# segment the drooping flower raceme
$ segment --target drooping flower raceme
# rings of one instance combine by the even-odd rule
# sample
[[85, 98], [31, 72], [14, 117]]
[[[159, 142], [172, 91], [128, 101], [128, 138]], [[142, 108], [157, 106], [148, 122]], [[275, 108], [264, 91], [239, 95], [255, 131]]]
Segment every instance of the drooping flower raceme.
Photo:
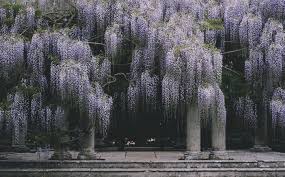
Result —
[[0, 74], [6, 78], [9, 78], [9, 76], [14, 69], [16, 69], [16, 66], [20, 66], [24, 64], [24, 53], [25, 45], [23, 39], [20, 38], [15, 36], [9, 36], [3, 35], [5, 36], [0, 36]]
[[13, 101], [11, 106], [11, 110], [12, 128], [13, 126], [12, 135], [12, 144], [16, 146], [18, 145], [20, 146], [25, 144], [27, 133], [28, 123], [27, 125], [28, 117], [28, 108], [27, 101], [24, 96], [23, 93], [19, 92], [16, 92], [13, 98]]
[[245, 15], [242, 20], [240, 24], [239, 31], [240, 40], [241, 44], [242, 44], [249, 47], [249, 49], [251, 49], [255, 47], [259, 44], [260, 36], [261, 38], [262, 28], [262, 20], [261, 16], [257, 16], [249, 13], [250, 14]]
[[236, 115], [239, 119], [243, 119], [240, 121], [242, 121], [245, 127], [249, 129], [254, 128], [257, 126], [257, 107], [256, 105], [250, 97], [246, 96], [247, 97], [242, 97], [238, 98], [236, 102], [235, 103], [235, 107]]
[[114, 24], [113, 26], [108, 28], [105, 33], [105, 34], [106, 52], [109, 57], [115, 58], [116, 57], [118, 53], [121, 48], [123, 38], [121, 33], [120, 28], [118, 24]]
[[285, 126], [285, 93], [283, 89], [281, 88], [276, 88], [273, 94], [272, 100], [270, 104], [271, 108], [272, 123], [272, 127], [275, 129], [278, 126], [284, 128]]
[[107, 134], [107, 130], [110, 120], [110, 116], [112, 105], [112, 99], [105, 95], [102, 88], [99, 83], [96, 83], [94, 88], [91, 84], [88, 75], [88, 67], [84, 63], [82, 64], [76, 61], [72, 60], [67, 60], [56, 66], [53, 65], [51, 69], [52, 79], [57, 80], [56, 82], [53, 82], [52, 88], [61, 98], [62, 102], [68, 104], [82, 112], [88, 113], [89, 118], [95, 122], [96, 118], [100, 121], [99, 127], [101, 128], [103, 136]]

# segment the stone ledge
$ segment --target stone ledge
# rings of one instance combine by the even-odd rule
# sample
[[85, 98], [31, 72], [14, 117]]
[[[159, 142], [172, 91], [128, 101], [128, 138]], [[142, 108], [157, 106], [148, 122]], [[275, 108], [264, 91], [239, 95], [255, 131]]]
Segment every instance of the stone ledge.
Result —
[[72, 177], [84, 176], [93, 177], [103, 177], [101, 176], [110, 177], [177, 177], [195, 177], [199, 176], [216, 177], [224, 176], [231, 177], [269, 177], [267, 176], [284, 177], [285, 175], [285, 168], [132, 168], [128, 169], [116, 168], [111, 169], [109, 168], [74, 168], [52, 169], [19, 169], [0, 169], [0, 177], [44, 177], [42, 176], [51, 177], [61, 177], [65, 176]]
[[139, 168], [132, 168], [128, 169], [114, 168], [115, 169], [103, 168], [99, 169], [93, 168], [66, 168], [62, 169], [0, 169], [0, 174], [2, 173], [9, 172], [13, 173], [20, 172], [26, 173], [27, 172], [38, 172], [42, 173], [47, 172], [240, 172], [285, 172], [285, 168], [166, 168], [143, 168], [145, 169]]
[[134, 168], [132, 169], [139, 168], [173, 168], [177, 169], [180, 168], [285, 168], [285, 161], [248, 161], [226, 160], [198, 160], [176, 161], [165, 162], [159, 161], [109, 161], [89, 160], [91, 161], [83, 160], [70, 160], [60, 161], [56, 160], [46, 161], [20, 161], [0, 160], [0, 169], [16, 169], [14, 168], [23, 169], [60, 169], [73, 168], [77, 169], [84, 168], [109, 168], [107, 169], [122, 168], [124, 169], [129, 168]]

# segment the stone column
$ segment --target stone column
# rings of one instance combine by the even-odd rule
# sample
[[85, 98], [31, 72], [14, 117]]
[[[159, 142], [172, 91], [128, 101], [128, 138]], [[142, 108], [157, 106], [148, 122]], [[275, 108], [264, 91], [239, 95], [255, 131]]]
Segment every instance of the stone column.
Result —
[[226, 152], [226, 121], [219, 117], [217, 117], [216, 110], [212, 112], [212, 125], [211, 129], [212, 145], [213, 154], [212, 154], [208, 157], [211, 159], [228, 159], [228, 155]]
[[26, 117], [22, 119], [16, 118], [14, 118], [13, 122], [12, 139], [12, 147], [14, 151], [19, 152], [28, 152], [29, 150], [29, 149], [26, 145], [27, 126], [27, 121]]
[[184, 155], [184, 159], [187, 160], [203, 159], [201, 151], [201, 122], [199, 114], [198, 104], [196, 103], [192, 103], [187, 106], [187, 118], [186, 122], [187, 126], [186, 131], [186, 152]]
[[199, 114], [198, 106], [194, 104], [192, 104], [188, 106], [187, 111], [187, 119], [186, 124], [187, 122], [186, 137], [186, 150], [189, 151], [196, 152], [200, 152], [201, 150], [201, 124]]
[[83, 126], [82, 128], [83, 132], [80, 140], [81, 148], [81, 149], [77, 157], [77, 159], [84, 160], [92, 160], [96, 159], [95, 146], [95, 126], [88, 120], [82, 120], [84, 125]]
[[[55, 151], [51, 158], [53, 160], [68, 160], [72, 159], [72, 156], [70, 152], [69, 151], [69, 146], [68, 148], [69, 140], [69, 135], [67, 134], [62, 135], [64, 136], [57, 137], [57, 141], [58, 141], [55, 145]], [[64, 118], [64, 122], [63, 126], [60, 130], [64, 132], [68, 132], [69, 123], [68, 120], [68, 114], [69, 112], [67, 108], [65, 108]]]
[[[271, 147], [270, 149], [267, 144], [268, 142], [268, 113], [269, 105], [264, 104], [269, 102], [268, 101], [267, 99], [270, 94], [269, 95], [268, 91], [273, 89], [270, 87], [272, 86], [271, 79], [266, 79], [263, 84], [265, 85], [264, 87], [257, 90], [257, 94], [259, 99], [256, 100], [257, 106], [257, 116], [255, 134], [254, 147], [250, 149], [252, 150], [250, 151], [258, 152], [262, 152], [271, 151]], [[269, 78], [272, 76], [266, 75], [263, 77]]]
[[224, 120], [223, 120], [215, 115], [212, 118], [212, 146], [213, 150], [218, 151], [225, 151], [226, 149], [226, 126]]
[[259, 105], [258, 112], [260, 112], [261, 113], [257, 115], [259, 116], [258, 118], [256, 127], [255, 131], [255, 135], [254, 146], [255, 147], [251, 148], [251, 151], [258, 152], [266, 152], [271, 151], [271, 148], [267, 145], [268, 143], [268, 118], [267, 111], [268, 109], [260, 104]]

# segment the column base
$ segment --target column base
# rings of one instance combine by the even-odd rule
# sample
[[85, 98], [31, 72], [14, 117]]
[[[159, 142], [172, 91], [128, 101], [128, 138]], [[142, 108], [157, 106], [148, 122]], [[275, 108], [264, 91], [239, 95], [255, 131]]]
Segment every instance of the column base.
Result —
[[71, 160], [72, 158], [72, 156], [70, 152], [66, 151], [55, 151], [51, 158], [51, 160]]
[[184, 153], [184, 156], [179, 160], [205, 160], [209, 159], [209, 152], [193, 151], [195, 152], [191, 151], [188, 151]]
[[94, 151], [86, 150], [79, 152], [78, 156], [77, 157], [78, 160], [97, 160], [99, 159]]
[[200, 151], [195, 152], [187, 151], [189, 152], [185, 152], [183, 157], [182, 157], [178, 160], [232, 160], [227, 152], [228, 151], [208, 151], [198, 152]]
[[254, 145], [254, 147], [250, 149], [250, 151], [255, 152], [268, 152], [272, 151], [272, 149], [266, 145]]
[[209, 160], [232, 160], [229, 156], [228, 152], [226, 151], [211, 151], [209, 154]]

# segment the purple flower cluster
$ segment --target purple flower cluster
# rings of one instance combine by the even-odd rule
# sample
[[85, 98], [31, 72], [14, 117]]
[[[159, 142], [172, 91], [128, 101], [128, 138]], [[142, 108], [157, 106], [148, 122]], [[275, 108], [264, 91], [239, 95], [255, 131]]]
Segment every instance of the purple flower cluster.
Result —
[[257, 125], [257, 107], [256, 105], [250, 97], [246, 96], [247, 97], [242, 97], [238, 98], [238, 99], [235, 103], [235, 109], [236, 113], [235, 113], [237, 117], [238, 118], [242, 119], [242, 121], [244, 125], [245, 128], [251, 129], [256, 127]]
[[13, 71], [18, 66], [20, 66], [24, 64], [24, 59], [25, 45], [24, 40], [18, 37], [11, 35], [3, 35], [5, 36], [0, 36], [0, 74], [4, 76], [5, 78], [9, 79], [9, 77]]
[[272, 126], [274, 129], [278, 127], [285, 128], [285, 92], [282, 88], [278, 87], [280, 88], [276, 88], [273, 94], [272, 100], [270, 103], [272, 118]]

